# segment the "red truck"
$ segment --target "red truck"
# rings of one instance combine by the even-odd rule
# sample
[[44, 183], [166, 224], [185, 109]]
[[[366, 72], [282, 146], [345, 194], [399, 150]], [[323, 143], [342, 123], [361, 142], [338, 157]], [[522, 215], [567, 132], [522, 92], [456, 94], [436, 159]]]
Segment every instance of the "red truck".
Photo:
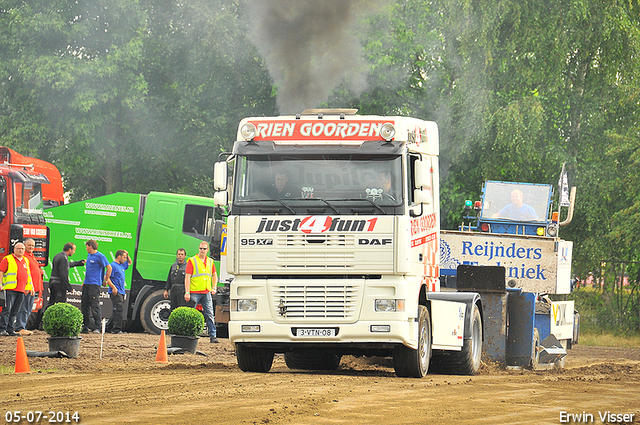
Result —
[[[0, 260], [12, 252], [15, 244], [29, 238], [34, 239], [36, 244], [34, 255], [42, 267], [47, 265], [49, 254], [49, 232], [43, 214], [44, 207], [60, 205], [64, 203], [63, 187], [60, 172], [54, 165], [42, 160], [22, 155], [7, 147], [0, 147]], [[41, 309], [43, 304], [42, 293], [35, 301], [34, 311]], [[1, 293], [0, 305], [4, 305], [4, 293]]]

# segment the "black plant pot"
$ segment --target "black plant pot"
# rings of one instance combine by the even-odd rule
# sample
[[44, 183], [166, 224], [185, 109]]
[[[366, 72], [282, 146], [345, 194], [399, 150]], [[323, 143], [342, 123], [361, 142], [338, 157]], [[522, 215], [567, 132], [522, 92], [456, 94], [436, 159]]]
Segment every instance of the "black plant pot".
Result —
[[193, 354], [195, 354], [197, 348], [199, 337], [194, 336], [171, 335], [171, 347], [178, 347], [183, 349]]
[[81, 337], [50, 337], [46, 339], [48, 339], [49, 347], [49, 351], [62, 351], [66, 353], [70, 358], [77, 358], [79, 354], [80, 348]]

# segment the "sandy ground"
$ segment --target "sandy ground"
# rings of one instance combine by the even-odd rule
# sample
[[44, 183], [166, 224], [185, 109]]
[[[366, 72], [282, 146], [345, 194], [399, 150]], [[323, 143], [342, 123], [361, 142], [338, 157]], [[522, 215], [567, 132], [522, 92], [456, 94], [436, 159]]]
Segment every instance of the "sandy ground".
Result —
[[[28, 358], [32, 373], [0, 374], [1, 424], [9, 411], [34, 412], [34, 418], [20, 423], [46, 423], [77, 412], [81, 424], [193, 424], [197, 423], [264, 424], [434, 424], [558, 424], [569, 418], [569, 414], [587, 414], [586, 420], [571, 423], [602, 423], [599, 414], [633, 414], [633, 422], [640, 423], [640, 349], [611, 348], [576, 346], [570, 352], [566, 369], [547, 371], [507, 370], [495, 364], [485, 364], [478, 376], [429, 375], [423, 379], [396, 378], [390, 359], [344, 357], [339, 370], [330, 372], [305, 372], [288, 370], [281, 355], [277, 356], [271, 372], [266, 374], [244, 373], [237, 368], [233, 346], [226, 340], [212, 345], [203, 337], [197, 348], [207, 355], [170, 355], [168, 364], [155, 363], [159, 336], [143, 334], [105, 335], [102, 358], [100, 359], [101, 335], [84, 335], [79, 359], [45, 358]], [[0, 364], [13, 371], [17, 345], [15, 337], [0, 337]], [[46, 335], [41, 331], [24, 339], [27, 351], [48, 351]], [[39, 422], [35, 412], [43, 412]]]

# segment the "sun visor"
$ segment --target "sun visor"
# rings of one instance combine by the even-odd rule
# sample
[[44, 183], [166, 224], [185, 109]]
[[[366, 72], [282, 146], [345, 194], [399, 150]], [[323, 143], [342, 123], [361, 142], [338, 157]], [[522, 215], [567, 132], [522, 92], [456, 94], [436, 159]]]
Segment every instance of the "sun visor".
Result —
[[236, 141], [233, 147], [233, 154], [242, 156], [259, 155], [269, 155], [298, 154], [313, 155], [317, 154], [324, 155], [330, 154], [381, 155], [387, 156], [401, 155], [405, 147], [404, 143], [396, 142], [366, 141], [358, 145], [336, 144], [312, 144], [308, 142], [279, 144], [269, 141], [252, 142]]
[[29, 173], [22, 171], [12, 171], [8, 174], [14, 181], [24, 183], [30, 183], [49, 184], [50, 182], [48, 178], [44, 174], [36, 173]]

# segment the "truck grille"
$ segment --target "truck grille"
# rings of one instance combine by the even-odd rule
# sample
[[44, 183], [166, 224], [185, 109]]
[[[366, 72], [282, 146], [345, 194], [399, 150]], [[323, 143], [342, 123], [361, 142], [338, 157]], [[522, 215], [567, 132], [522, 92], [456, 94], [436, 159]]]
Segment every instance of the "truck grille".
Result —
[[311, 285], [278, 285], [273, 287], [273, 300], [277, 318], [294, 320], [307, 319], [334, 321], [342, 321], [355, 320], [359, 291], [359, 287], [354, 285], [324, 285], [315, 284]]
[[276, 239], [276, 243], [278, 247], [307, 246], [318, 246], [322, 247], [337, 246], [345, 246], [356, 247], [356, 236], [351, 234], [334, 234], [320, 235], [312, 234], [308, 235], [304, 234], [287, 234], [285, 235], [278, 235]]
[[[333, 269], [337, 268], [344, 269], [348, 269], [353, 267], [355, 260], [355, 255], [351, 248], [356, 247], [356, 239], [354, 235], [339, 234], [319, 235], [292, 234], [290, 235], [279, 235], [276, 239], [276, 245], [279, 249], [276, 255], [276, 263], [279, 267], [293, 269]], [[337, 248], [335, 247], [343, 248], [336, 251], [327, 250], [327, 248]], [[306, 249], [295, 249], [299, 247]]]

